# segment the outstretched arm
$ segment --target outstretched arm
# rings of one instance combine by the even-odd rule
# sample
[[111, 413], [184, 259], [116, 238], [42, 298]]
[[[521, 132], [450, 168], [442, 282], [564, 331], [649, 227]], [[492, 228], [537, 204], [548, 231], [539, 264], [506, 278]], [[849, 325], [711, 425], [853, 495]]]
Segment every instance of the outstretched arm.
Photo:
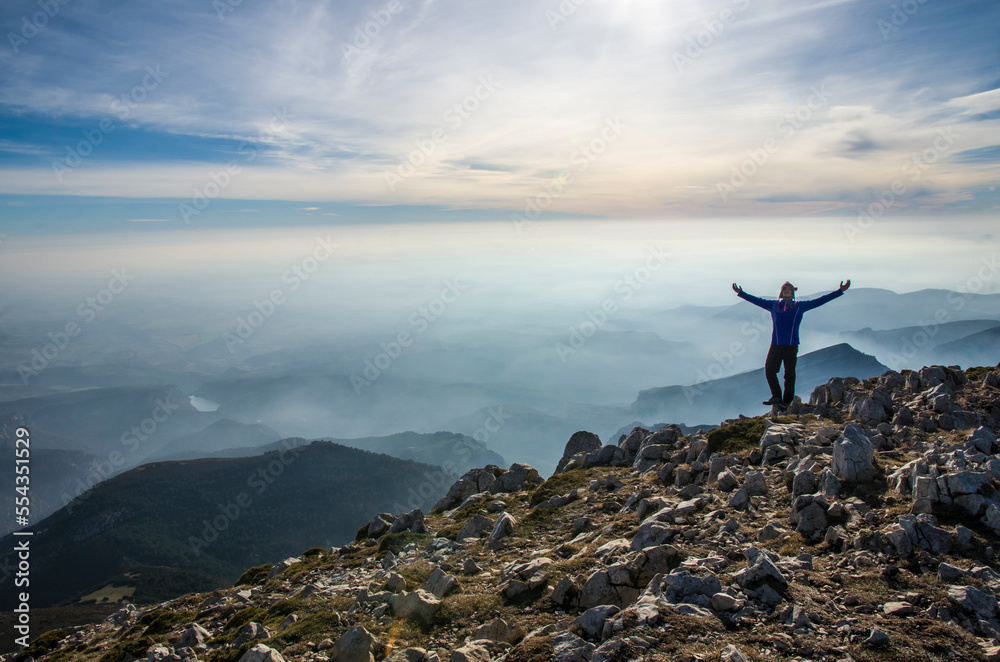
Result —
[[737, 284], [733, 283], [732, 287], [739, 297], [759, 307], [769, 310], [772, 309], [773, 301], [766, 300], [747, 293]]
[[850, 280], [846, 281], [847, 282], [842, 281], [838, 289], [836, 289], [830, 293], [814, 299], [802, 301], [797, 304], [804, 311], [810, 310], [820, 306], [834, 299], [843, 295], [850, 285]]

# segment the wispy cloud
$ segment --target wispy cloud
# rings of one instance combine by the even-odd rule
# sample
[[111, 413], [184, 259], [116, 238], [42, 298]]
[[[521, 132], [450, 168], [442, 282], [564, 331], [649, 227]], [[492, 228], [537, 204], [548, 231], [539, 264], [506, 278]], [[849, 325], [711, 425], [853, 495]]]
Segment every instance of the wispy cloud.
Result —
[[[983, 158], [968, 158], [994, 146], [1000, 119], [994, 26], [1000, 18], [996, 2], [927, 3], [888, 37], [879, 29], [892, 7], [855, 0], [670, 2], [591, 0], [564, 17], [557, 2], [514, 0], [498, 5], [445, 1], [400, 0], [401, 11], [387, 14], [385, 2], [357, 3], [311, 0], [239, 5], [221, 19], [208, 3], [188, 0], [102, 12], [100, 0], [86, 7], [69, 4], [17, 53], [0, 49], [0, 119], [18, 127], [0, 146], [0, 192], [185, 198], [217, 167], [233, 161], [241, 168], [224, 197], [517, 209], [562, 170], [578, 175], [552, 209], [623, 216], [816, 213], [853, 206], [898, 176], [900, 165], [934, 143], [938, 130], [950, 126], [958, 137], [954, 149], [922, 173], [921, 187], [959, 206], [994, 177]], [[64, 182], [53, 179], [50, 161], [107, 117], [116, 131]], [[771, 138], [780, 146], [736, 193], [721, 200], [716, 185]], [[0, 28], [15, 31], [36, 3], [11, 1]], [[398, 187], [386, 186], [386, 174], [408, 160], [421, 161]], [[613, 144], [600, 145], [602, 126], [616, 117], [627, 127]], [[152, 66], [165, 75], [155, 89], [142, 88]], [[580, 152], [601, 150], [581, 171]], [[62, 140], [54, 145], [42, 141], [47, 126]], [[484, 78], [496, 84], [487, 96], [480, 87]], [[276, 129], [275, 112], [289, 118]]]

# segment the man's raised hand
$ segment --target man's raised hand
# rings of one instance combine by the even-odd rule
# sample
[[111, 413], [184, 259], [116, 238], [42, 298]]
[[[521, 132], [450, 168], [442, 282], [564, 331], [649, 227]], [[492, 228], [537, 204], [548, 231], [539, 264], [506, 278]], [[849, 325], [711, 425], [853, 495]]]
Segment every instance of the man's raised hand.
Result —
[[843, 292], [847, 290], [850, 286], [851, 282], [848, 278], [847, 282], [841, 281], [840, 286], [840, 291]]
[[732, 286], [733, 291], [737, 293], [738, 294], [742, 292], [742, 288], [735, 283], [733, 283]]

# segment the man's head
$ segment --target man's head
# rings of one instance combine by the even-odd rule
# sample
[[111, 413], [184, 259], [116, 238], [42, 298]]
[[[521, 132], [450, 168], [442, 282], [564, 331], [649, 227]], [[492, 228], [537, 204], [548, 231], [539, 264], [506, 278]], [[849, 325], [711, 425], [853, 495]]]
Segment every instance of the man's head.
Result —
[[786, 281], [781, 287], [779, 298], [784, 299], [794, 299], [797, 288], [793, 286], [790, 282]]

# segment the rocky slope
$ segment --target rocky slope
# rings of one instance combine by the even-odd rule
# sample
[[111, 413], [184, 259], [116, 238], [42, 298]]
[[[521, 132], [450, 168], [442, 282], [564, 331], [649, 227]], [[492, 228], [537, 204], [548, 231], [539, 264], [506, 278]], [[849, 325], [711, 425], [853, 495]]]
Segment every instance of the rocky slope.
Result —
[[869, 380], [833, 379], [815, 389], [808, 404], [797, 402], [786, 412], [726, 421], [715, 431], [684, 436], [675, 425], [652, 432], [637, 428], [610, 446], [585, 431], [572, 435], [555, 475], [544, 481], [527, 465], [477, 468], [464, 475], [429, 513], [384, 514], [360, 528], [356, 542], [342, 548], [306, 550], [301, 556], [248, 570], [232, 589], [185, 596], [140, 610], [128, 605], [103, 623], [44, 634], [17, 659], [177, 662], [372, 661], [376, 660], [474, 662], [676, 660], [1000, 660], [1000, 575], [997, 554], [1000, 549], [1000, 462], [995, 432], [1000, 422], [1000, 371], [996, 368], [957, 369], [934, 366], [911, 373], [890, 372]]

